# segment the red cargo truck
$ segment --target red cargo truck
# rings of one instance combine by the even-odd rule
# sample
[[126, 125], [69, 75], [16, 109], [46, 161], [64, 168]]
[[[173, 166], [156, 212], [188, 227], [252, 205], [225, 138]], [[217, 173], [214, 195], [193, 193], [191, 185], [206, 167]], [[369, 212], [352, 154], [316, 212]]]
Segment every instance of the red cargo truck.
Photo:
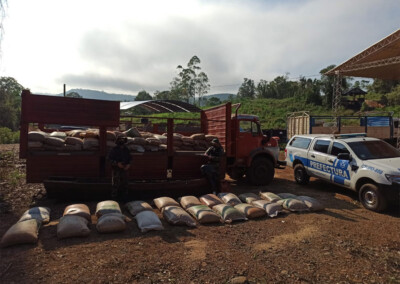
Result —
[[[107, 129], [117, 129], [120, 124], [120, 102], [37, 95], [32, 94], [27, 90], [23, 90], [22, 97], [20, 143], [20, 158], [26, 158], [26, 178], [28, 183], [44, 183], [49, 194], [54, 195], [84, 188], [91, 191], [109, 188], [111, 177], [111, 167], [107, 159], [107, 152], [106, 141]], [[226, 156], [222, 163], [221, 170], [221, 178], [227, 172], [232, 178], [237, 179], [246, 175], [249, 181], [255, 185], [265, 185], [271, 182], [274, 176], [274, 168], [286, 162], [278, 161], [279, 149], [277, 140], [263, 135], [258, 118], [252, 115], [238, 115], [240, 104], [236, 105], [235, 113], [231, 116], [232, 110], [231, 102], [213, 108], [201, 111], [199, 120], [202, 133], [217, 136], [225, 150]], [[131, 188], [136, 190], [159, 189], [198, 188], [207, 186], [207, 182], [201, 175], [200, 166], [206, 162], [203, 152], [195, 151], [173, 151], [174, 118], [167, 118], [167, 151], [158, 152], [133, 153], [129, 175]], [[95, 127], [99, 129], [99, 151], [60, 152], [42, 151], [31, 151], [28, 147], [28, 133], [31, 126], [36, 125], [52, 124]]]

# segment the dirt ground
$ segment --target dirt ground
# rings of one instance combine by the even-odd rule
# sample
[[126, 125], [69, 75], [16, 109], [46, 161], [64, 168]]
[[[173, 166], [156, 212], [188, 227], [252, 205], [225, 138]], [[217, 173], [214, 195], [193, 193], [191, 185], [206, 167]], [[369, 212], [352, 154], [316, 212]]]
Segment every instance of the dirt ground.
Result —
[[[171, 226], [162, 219], [165, 231], [140, 233], [134, 220], [128, 223], [126, 231], [118, 234], [99, 234], [92, 223], [90, 237], [57, 240], [56, 227], [64, 209], [70, 203], [46, 199], [42, 184], [26, 184], [22, 181], [25, 169], [24, 162], [16, 157], [18, 145], [0, 145], [0, 237], [12, 226], [24, 211], [35, 204], [51, 207], [51, 222], [40, 229], [38, 245], [23, 245], [0, 249], [0, 283], [248, 283], [400, 283], [400, 213], [397, 207], [383, 214], [374, 213], [363, 208], [357, 200], [356, 193], [313, 179], [305, 188], [294, 183], [292, 169], [277, 170], [274, 181], [268, 186], [256, 187], [232, 183], [232, 193], [268, 191], [279, 193], [287, 192], [315, 197], [326, 206], [326, 210], [319, 213], [288, 213], [276, 218], [265, 218], [227, 225], [200, 225], [196, 228]], [[96, 202], [87, 202], [91, 212], [95, 211]]]

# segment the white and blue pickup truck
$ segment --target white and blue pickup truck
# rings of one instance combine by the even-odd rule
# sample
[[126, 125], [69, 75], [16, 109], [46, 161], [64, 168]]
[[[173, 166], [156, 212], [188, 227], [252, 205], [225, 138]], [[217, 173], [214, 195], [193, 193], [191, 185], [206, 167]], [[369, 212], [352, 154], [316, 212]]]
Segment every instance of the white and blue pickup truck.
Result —
[[379, 212], [385, 210], [390, 203], [399, 206], [400, 202], [400, 151], [389, 144], [379, 139], [367, 137], [363, 134], [359, 134], [325, 135], [327, 134], [311, 135], [296, 135], [291, 138], [286, 147], [285, 152], [287, 166], [294, 168], [294, 177], [297, 183], [305, 185], [309, 182], [310, 177], [315, 177], [350, 189], [359, 193], [359, 198], [364, 207], [371, 210]]

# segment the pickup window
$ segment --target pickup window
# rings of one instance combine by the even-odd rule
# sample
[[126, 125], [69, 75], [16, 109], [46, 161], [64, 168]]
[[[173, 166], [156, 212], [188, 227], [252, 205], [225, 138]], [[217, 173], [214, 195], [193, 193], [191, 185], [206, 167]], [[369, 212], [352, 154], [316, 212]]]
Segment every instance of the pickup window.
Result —
[[331, 155], [336, 156], [341, 153], [349, 153], [348, 149], [343, 144], [336, 142], [334, 142], [331, 150]]
[[387, 143], [383, 141], [362, 141], [358, 142], [353, 142], [347, 143], [350, 147], [361, 160], [380, 159], [395, 158], [400, 157], [400, 154], [398, 150]]
[[296, 137], [295, 138], [294, 137], [290, 143], [290, 146], [303, 149], [307, 149], [309, 146], [311, 141], [312, 140], [308, 138]]
[[330, 142], [329, 140], [316, 140], [313, 150], [324, 153], [327, 153], [329, 148]]

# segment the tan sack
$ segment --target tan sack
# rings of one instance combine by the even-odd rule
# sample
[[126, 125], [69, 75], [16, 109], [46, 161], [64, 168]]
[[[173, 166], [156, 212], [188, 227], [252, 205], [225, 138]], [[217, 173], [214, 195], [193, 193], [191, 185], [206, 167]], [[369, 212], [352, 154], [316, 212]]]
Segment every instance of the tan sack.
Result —
[[153, 200], [158, 209], [161, 211], [162, 208], [168, 206], [179, 206], [179, 203], [173, 199], [169, 197], [160, 197]]
[[102, 216], [103, 215], [111, 213], [120, 213], [121, 215], [121, 210], [119, 205], [116, 201], [110, 200], [107, 201], [99, 202], [96, 207], [96, 213], [95, 213], [98, 218]]
[[297, 198], [297, 195], [290, 193], [278, 193], [277, 195], [281, 198], [283, 199], [292, 198]]
[[283, 208], [284, 208], [290, 211], [296, 212], [300, 212], [307, 211], [309, 210], [307, 205], [302, 201], [298, 199], [290, 198], [286, 199], [285, 199], [282, 204]]
[[167, 207], [163, 207], [162, 212], [164, 217], [167, 222], [173, 225], [186, 225], [190, 227], [196, 227], [196, 223], [194, 219], [183, 209], [179, 206], [165, 206]]
[[180, 202], [181, 206], [185, 209], [187, 209], [191, 207], [191, 206], [200, 205], [201, 205], [201, 203], [199, 199], [197, 197], [193, 196], [183, 196], [185, 197], [181, 197]]
[[99, 140], [96, 138], [84, 138], [83, 141], [83, 149], [88, 150], [98, 147], [99, 147]]
[[28, 140], [31, 141], [35, 141], [44, 142], [45, 140], [49, 135], [47, 133], [40, 131], [32, 131], [28, 133]]
[[86, 131], [84, 135], [84, 138], [93, 138], [98, 139], [99, 137], [99, 130], [95, 129], [90, 129]]
[[72, 137], [81, 138], [83, 136], [82, 133], [86, 132], [82, 130], [72, 130], [70, 131], [69, 131], [65, 134], [68, 134], [66, 135]]
[[107, 213], [109, 214], [102, 215], [98, 220], [96, 226], [97, 231], [101, 233], [109, 233], [118, 232], [122, 231], [126, 229], [125, 216], [120, 213]]
[[130, 201], [132, 202], [128, 202], [125, 206], [132, 216], [136, 216], [139, 213], [143, 211], [152, 211], [153, 209], [149, 203], [142, 201]]
[[302, 201], [306, 204], [310, 211], [321, 211], [325, 209], [323, 205], [317, 199], [307, 196], [296, 196], [295, 198]]
[[256, 206], [254, 207], [260, 208], [264, 210], [266, 210], [266, 206], [269, 204], [270, 204], [272, 203], [266, 200], [256, 200], [252, 202], [251, 205]]
[[21, 217], [18, 222], [34, 219], [41, 223], [48, 223], [50, 220], [50, 209], [46, 207], [33, 207], [24, 212], [24, 213]]
[[63, 139], [54, 137], [47, 137], [44, 141], [45, 144], [52, 146], [59, 147], [63, 147], [64, 145], [65, 144]]
[[164, 230], [164, 229], [160, 220], [157, 215], [152, 211], [143, 211], [139, 213], [135, 216], [135, 218], [138, 226], [142, 233], [152, 230]]
[[226, 223], [230, 223], [236, 221], [243, 221], [247, 220], [246, 216], [238, 210], [231, 206], [227, 204], [217, 204], [219, 205], [215, 205], [212, 209], [218, 213]]
[[272, 203], [277, 201], [281, 199], [279, 196], [271, 192], [260, 192], [260, 197], [263, 199], [268, 201]]
[[65, 139], [67, 136], [65, 132], [57, 131], [55, 131], [51, 133], [50, 136], [50, 137], [54, 137], [59, 138], [63, 140], [65, 140]]
[[82, 217], [91, 222], [91, 216], [90, 211], [87, 205], [83, 204], [74, 204], [67, 206], [64, 211], [63, 216], [69, 215], [73, 215]]
[[41, 223], [34, 219], [30, 219], [22, 222], [18, 222], [9, 228], [2, 238], [0, 243], [2, 247], [5, 247], [18, 244], [37, 243], [38, 237], [38, 231]]
[[155, 138], [159, 140], [161, 144], [167, 144], [167, 137], [166, 137], [162, 135], [154, 134], [154, 138]]
[[211, 223], [217, 223], [222, 221], [220, 216], [207, 206], [205, 205], [194, 205], [196, 206], [192, 206], [187, 209], [190, 214], [200, 223], [202, 224]]
[[66, 137], [65, 140], [65, 144], [70, 145], [78, 145], [83, 146], [83, 140], [77, 137]]
[[242, 213], [248, 218], [256, 218], [261, 217], [266, 215], [266, 214], [265, 210], [262, 209], [246, 203], [237, 204], [237, 205], [233, 207]]
[[206, 205], [211, 208], [216, 205], [221, 204], [224, 202], [214, 194], [207, 194], [200, 197], [200, 202], [205, 205]]
[[234, 206], [238, 204], [243, 203], [241, 201], [235, 194], [231, 193], [219, 193], [218, 196], [223, 202], [232, 206]]
[[273, 203], [266, 204], [265, 208], [264, 208], [268, 216], [272, 218], [278, 216], [278, 214], [282, 212], [283, 211], [283, 207], [277, 202]]
[[78, 215], [66, 215], [61, 218], [57, 226], [57, 235], [58, 239], [61, 239], [75, 237], [85, 237], [89, 235], [90, 234], [90, 230], [88, 226], [88, 220], [85, 218]]
[[256, 194], [254, 193], [243, 193], [238, 196], [240, 200], [244, 203], [246, 203], [250, 204], [254, 201], [262, 199]]

